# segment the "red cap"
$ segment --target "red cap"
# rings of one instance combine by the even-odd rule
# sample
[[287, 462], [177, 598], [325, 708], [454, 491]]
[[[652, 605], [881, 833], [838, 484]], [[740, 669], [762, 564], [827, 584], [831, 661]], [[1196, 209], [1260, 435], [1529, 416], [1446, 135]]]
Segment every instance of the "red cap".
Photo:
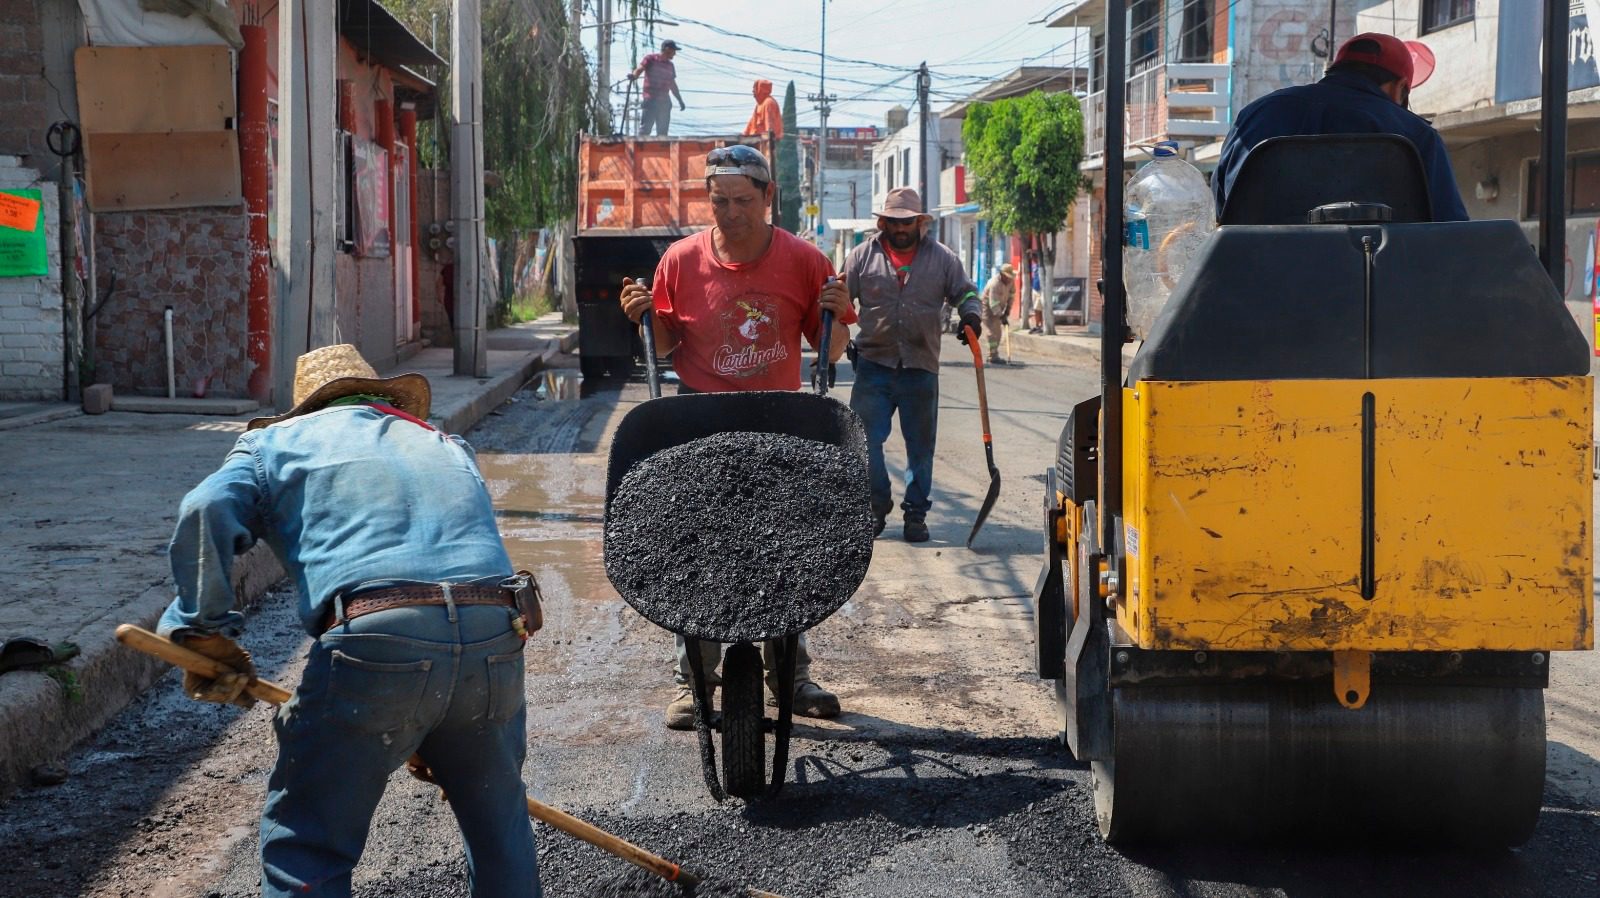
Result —
[[[1404, 80], [1409, 88], [1417, 88], [1430, 77], [1435, 67], [1435, 57], [1427, 46], [1418, 41], [1404, 41], [1392, 35], [1370, 32], [1353, 36], [1342, 45], [1335, 56], [1334, 63], [1357, 62], [1372, 64], [1392, 73]], [[1351, 47], [1361, 42], [1369, 42], [1377, 46], [1377, 53], [1367, 49], [1355, 50]]]

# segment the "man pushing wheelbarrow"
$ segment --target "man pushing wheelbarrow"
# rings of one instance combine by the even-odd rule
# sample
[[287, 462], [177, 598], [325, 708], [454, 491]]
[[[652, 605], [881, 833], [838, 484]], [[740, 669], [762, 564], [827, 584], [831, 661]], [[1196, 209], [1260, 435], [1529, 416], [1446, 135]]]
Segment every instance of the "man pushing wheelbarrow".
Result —
[[[654, 322], [654, 348], [659, 355], [672, 354], [682, 394], [798, 390], [801, 385], [801, 336], [814, 347], [829, 343], [829, 366], [843, 352], [855, 314], [844, 285], [830, 281], [835, 271], [820, 250], [766, 221], [776, 187], [766, 157], [749, 146], [735, 145], [713, 150], [706, 158], [706, 175], [715, 226], [677, 242], [662, 257], [650, 287], [625, 278], [620, 300], [624, 313], [637, 324], [649, 313]], [[811, 679], [811, 659], [802, 633], [795, 654], [793, 712], [811, 717], [834, 717], [841, 711], [837, 697]], [[681, 689], [665, 711], [667, 727], [686, 731], [696, 726], [691, 663], [683, 636], [679, 636], [675, 679]], [[721, 658], [721, 644], [701, 639], [699, 662], [713, 691], [720, 683], [716, 670]], [[776, 699], [779, 639], [762, 645], [767, 684]], [[824, 341], [823, 312], [831, 313], [831, 332]]]

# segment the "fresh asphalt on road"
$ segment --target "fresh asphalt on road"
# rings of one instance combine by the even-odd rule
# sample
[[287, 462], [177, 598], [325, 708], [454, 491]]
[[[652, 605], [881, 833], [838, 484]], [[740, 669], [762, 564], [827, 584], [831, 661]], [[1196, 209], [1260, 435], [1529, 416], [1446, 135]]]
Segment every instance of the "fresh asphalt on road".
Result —
[[[664, 730], [659, 715], [670, 695], [671, 638], [621, 603], [603, 575], [601, 548], [606, 451], [618, 419], [647, 396], [641, 381], [578, 385], [575, 371], [555, 372], [530, 386], [471, 432], [514, 562], [535, 571], [545, 588], [547, 625], [528, 649], [529, 792], [694, 869], [795, 898], [981, 896], [1486, 895], [1600, 895], [1600, 739], [1595, 656], [1558, 655], [1550, 695], [1550, 782], [1537, 833], [1521, 850], [1421, 854], [1398, 848], [1308, 846], [1232, 850], [1202, 846], [1122, 852], [1103, 845], [1094, 831], [1088, 774], [1059, 744], [1060, 719], [1050, 689], [1034, 676], [1030, 593], [1039, 562], [1042, 478], [1070, 403], [1096, 390], [1091, 367], [1044, 361], [989, 371], [989, 396], [1005, 490], [972, 551], [962, 545], [988, 481], [979, 436], [970, 356], [946, 340], [931, 543], [908, 546], [892, 521], [858, 595], [811, 634], [816, 678], [840, 694], [846, 713], [834, 722], [801, 721], [792, 744], [789, 784], [775, 801], [715, 803], [701, 779], [694, 735]], [[0, 896], [246, 896], [256, 894], [255, 826], [273, 753], [268, 710], [204, 707], [183, 699], [172, 674], [69, 758], [67, 783], [23, 791], [0, 807]], [[449, 810], [432, 789], [399, 773], [379, 809], [354, 886], [357, 896], [466, 895], [466, 864]], [[245, 639], [267, 677], [295, 683], [306, 644], [283, 586], [251, 616]], [[541, 826], [538, 833], [546, 895], [573, 898], [622, 863]], [[897, 474], [904, 456], [894, 434], [889, 455]]]

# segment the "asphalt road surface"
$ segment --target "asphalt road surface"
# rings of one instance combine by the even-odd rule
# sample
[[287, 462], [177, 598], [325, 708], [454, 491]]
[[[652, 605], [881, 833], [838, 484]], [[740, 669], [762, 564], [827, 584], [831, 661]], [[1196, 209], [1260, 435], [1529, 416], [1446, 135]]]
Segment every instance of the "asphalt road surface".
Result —
[[[660, 713], [671, 696], [671, 638], [622, 604], [603, 575], [601, 541], [607, 439], [622, 414], [647, 396], [641, 382], [578, 386], [574, 370], [537, 382], [471, 432], [515, 564], [535, 570], [545, 590], [547, 625], [528, 650], [529, 756], [524, 777], [531, 793], [698, 871], [797, 898], [983, 896], [1485, 895], [1588, 896], [1600, 895], [1600, 664], [1593, 654], [1556, 656], [1550, 693], [1549, 786], [1537, 833], [1521, 850], [1423, 854], [1383, 847], [1186, 848], [1122, 852], [1104, 846], [1094, 830], [1087, 772], [1059, 745], [1061, 722], [1050, 689], [1033, 675], [1030, 590], [1037, 571], [1042, 480], [1069, 403], [1094, 391], [1097, 375], [1089, 367], [1040, 362], [989, 371], [989, 393], [1004, 492], [972, 551], [962, 546], [988, 481], [979, 436], [971, 365], [962, 346], [946, 340], [931, 543], [907, 545], [893, 519], [858, 595], [811, 633], [816, 678], [840, 694], [846, 713], [835, 721], [800, 721], [792, 744], [789, 785], [776, 801], [716, 803], [701, 778], [694, 734], [665, 731]], [[206, 707], [182, 698], [173, 674], [67, 759], [67, 782], [22, 792], [0, 807], [0, 896], [248, 896], [256, 893], [256, 822], [273, 753], [268, 710]], [[452, 818], [434, 790], [397, 772], [375, 819], [355, 885], [358, 896], [465, 896], [465, 862]], [[305, 648], [284, 586], [253, 613], [244, 639], [266, 676], [292, 685]], [[547, 896], [573, 898], [622, 863], [540, 825], [541, 866]], [[903, 470], [898, 431], [889, 444], [892, 469]]]

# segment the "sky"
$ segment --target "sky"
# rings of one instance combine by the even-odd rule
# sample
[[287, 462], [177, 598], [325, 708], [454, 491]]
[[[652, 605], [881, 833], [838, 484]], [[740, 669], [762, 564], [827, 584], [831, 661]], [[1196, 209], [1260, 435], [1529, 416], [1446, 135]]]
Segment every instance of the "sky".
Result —
[[[897, 103], [912, 109], [916, 98], [914, 69], [925, 60], [931, 70], [931, 108], [934, 113], [1021, 65], [1066, 65], [1073, 57], [1075, 29], [1046, 27], [1044, 23], [1030, 24], [1067, 6], [1064, 0], [833, 0], [827, 4], [827, 92], [836, 96], [829, 127], [883, 125], [885, 112]], [[779, 103], [789, 80], [796, 82], [799, 125], [818, 125], [820, 113], [805, 97], [819, 90], [822, 0], [661, 0], [662, 20], [650, 36], [642, 23], [617, 24], [612, 47], [613, 107], [620, 110], [633, 60], [652, 51], [661, 40], [672, 38], [681, 47], [674, 62], [687, 111], [673, 110], [673, 135], [738, 133], [752, 112], [751, 85], [756, 78], [771, 80]], [[598, 0], [586, 0], [585, 24], [593, 22]], [[626, 18], [626, 0], [613, 0], [616, 18]], [[600, 29], [586, 28], [590, 51]], [[633, 106], [636, 122], [638, 96], [635, 88]]]

